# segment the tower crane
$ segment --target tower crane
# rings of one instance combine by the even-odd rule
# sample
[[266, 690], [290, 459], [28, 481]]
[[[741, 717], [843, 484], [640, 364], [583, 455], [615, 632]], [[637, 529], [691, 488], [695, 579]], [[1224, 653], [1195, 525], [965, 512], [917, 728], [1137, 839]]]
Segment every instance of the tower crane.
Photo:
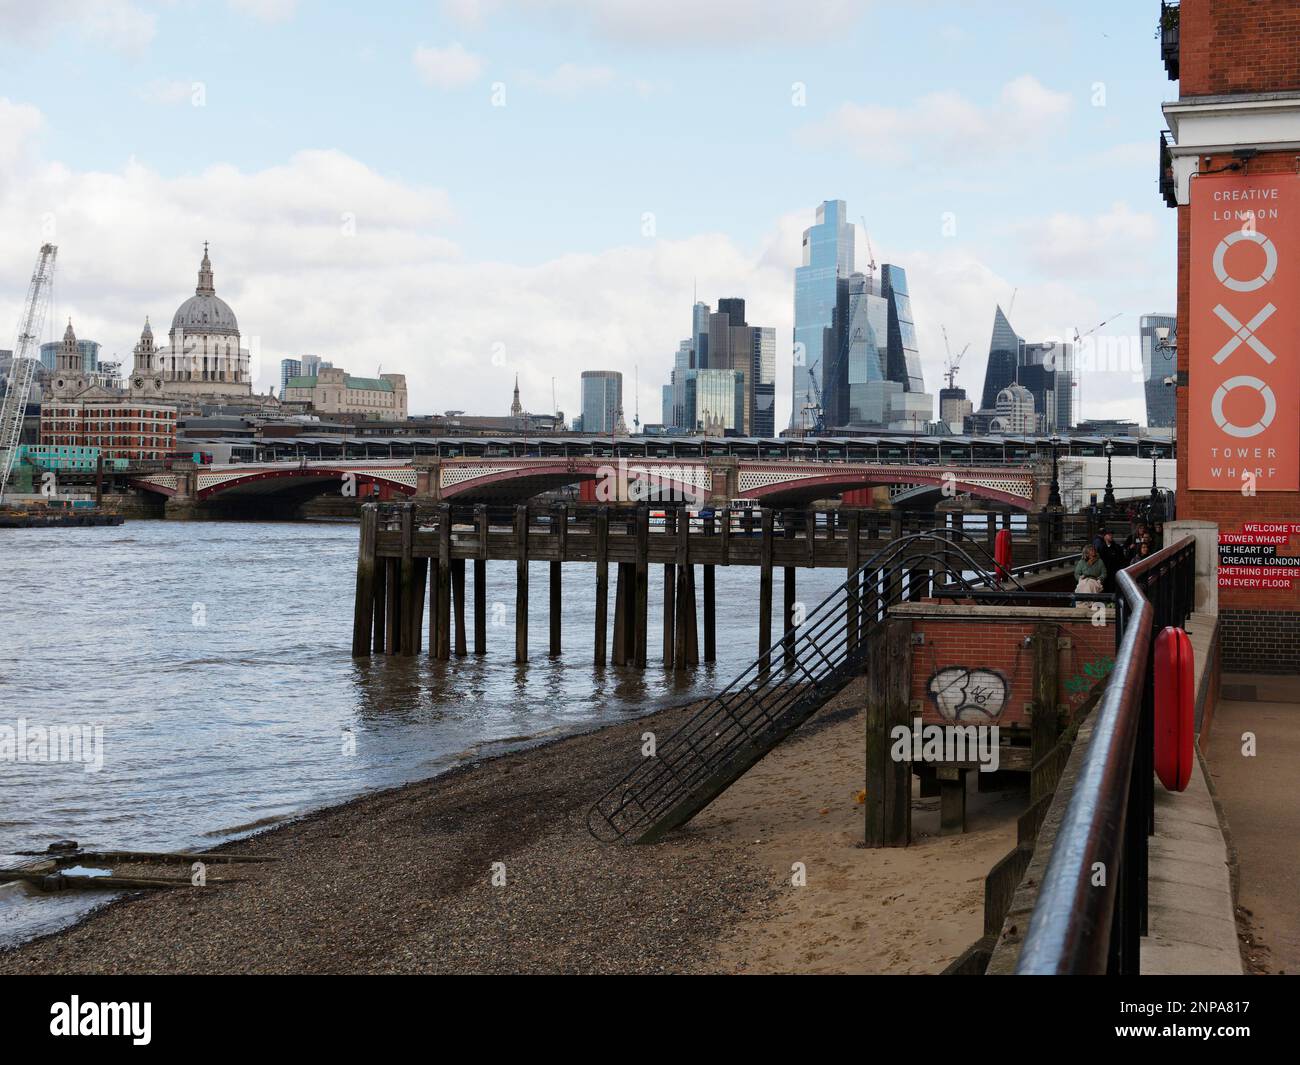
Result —
[[58, 247], [48, 243], [41, 246], [18, 327], [18, 334], [6, 393], [0, 407], [0, 502], [2, 502], [16, 458], [28, 396], [38, 363], [38, 343], [47, 309]]
[[945, 374], [950, 391], [955, 387], [955, 379], [962, 359], [971, 345], [967, 343], [957, 355], [953, 356], [946, 327], [941, 325], [942, 334], [944, 338], [947, 355], [947, 369]]
[[874, 295], [875, 272], [877, 267], [866, 223], [865, 216], [861, 214], [860, 218], [867, 244], [868, 256], [868, 270], [869, 286]]
[[[1083, 339], [1092, 335], [1105, 326], [1123, 315], [1122, 311], [1102, 321], [1086, 332], [1081, 334], [1076, 325], [1073, 336], [1073, 342], [1077, 347]], [[1082, 391], [1080, 374], [1073, 374], [1070, 387], [1079, 389], [1077, 406], [1078, 420], [1082, 421]]]

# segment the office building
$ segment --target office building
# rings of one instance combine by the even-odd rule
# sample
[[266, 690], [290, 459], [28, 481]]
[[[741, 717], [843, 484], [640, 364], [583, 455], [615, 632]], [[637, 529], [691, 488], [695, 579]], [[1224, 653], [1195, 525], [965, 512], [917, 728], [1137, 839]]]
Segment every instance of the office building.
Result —
[[280, 396], [283, 400], [289, 379], [304, 376], [303, 365], [301, 359], [283, 358], [280, 364]]
[[[1147, 427], [1173, 428], [1176, 420], [1176, 388], [1165, 384], [1166, 379], [1176, 377], [1175, 348], [1176, 317], [1170, 314], [1151, 314], [1140, 317], [1140, 330]], [[1163, 345], [1156, 334], [1157, 329], [1169, 329], [1166, 341]]]
[[[822, 409], [828, 401], [826, 397], [828, 383], [839, 380], [841, 373], [841, 320], [845, 309], [841, 298], [847, 295], [847, 280], [854, 271], [854, 228], [847, 218], [847, 206], [844, 200], [827, 200], [817, 208], [815, 224], [804, 231], [802, 241], [802, 264], [795, 269], [794, 318], [794, 357], [790, 427], [794, 429], [806, 428], [812, 412]], [[835, 406], [840, 401], [837, 395], [829, 400]]]
[[581, 423], [583, 432], [598, 434], [614, 434], [622, 412], [622, 372], [606, 370], [590, 370], [581, 372]]
[[287, 380], [281, 399], [285, 404], [300, 403], [319, 413], [334, 415], [348, 415], [383, 421], [405, 421], [407, 417], [407, 389], [404, 374], [383, 374], [377, 378], [353, 377], [340, 368], [325, 367], [317, 375], [292, 377]]

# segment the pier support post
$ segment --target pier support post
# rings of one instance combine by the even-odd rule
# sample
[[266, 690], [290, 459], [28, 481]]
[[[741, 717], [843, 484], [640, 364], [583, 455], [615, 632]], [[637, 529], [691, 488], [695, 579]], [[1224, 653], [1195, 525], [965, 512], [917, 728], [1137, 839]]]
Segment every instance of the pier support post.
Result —
[[414, 560], [413, 556], [414, 534], [414, 507], [408, 503], [400, 511], [401, 556], [400, 565], [400, 633], [399, 654], [408, 657], [414, 655], [415, 639], [413, 628], [416, 622], [414, 614], [415, 599], [414, 590]]
[[699, 666], [699, 654], [695, 578], [693, 565], [688, 564], [678, 570], [684, 570], [685, 606], [679, 601], [679, 616], [684, 616], [686, 639], [686, 664], [690, 667]]
[[649, 511], [648, 507], [642, 506], [638, 508], [636, 522], [636, 551], [635, 574], [636, 587], [635, 600], [635, 665], [643, 670], [647, 663], [648, 623], [648, 555]]
[[385, 654], [392, 655], [397, 654], [399, 650], [400, 616], [400, 600], [399, 577], [400, 559], [388, 556], [385, 560], [385, 581], [386, 585], [385, 600], [386, 614], [385, 637]]
[[383, 558], [376, 558], [374, 586], [373, 617], [373, 637], [372, 650], [374, 654], [384, 654], [386, 649], [386, 621], [387, 617], [386, 598], [387, 577], [386, 562]]
[[[1035, 766], [1053, 750], [1059, 737], [1059, 719], [1057, 705], [1059, 674], [1059, 665], [1056, 628], [1053, 624], [1043, 623], [1035, 626], [1034, 643], [1034, 698], [1031, 715], [1031, 760]], [[1031, 803], [1043, 797], [1043, 790], [1035, 785], [1042, 783], [1031, 774]]]
[[860, 518], [858, 510], [850, 510], [847, 516], [846, 545], [846, 580], [852, 581], [847, 605], [846, 636], [847, 645], [851, 650], [858, 644], [860, 620], [862, 614], [859, 601], [862, 585], [861, 579], [855, 576], [860, 564], [859, 559], [859, 524]]
[[596, 591], [595, 610], [594, 663], [597, 668], [603, 668], [606, 660], [606, 638], [608, 627], [608, 582], [609, 578], [608, 559], [608, 508], [600, 507], [595, 518], [596, 538]]
[[455, 641], [454, 652], [457, 657], [464, 657], [467, 653], [465, 586], [466, 567], [464, 559], [453, 559], [451, 563], [451, 575], [454, 606]]
[[612, 656], [612, 664], [620, 666], [626, 664], [628, 638], [627, 640], [628, 606], [630, 578], [629, 574], [630, 564], [617, 563], [614, 626]]
[[442, 503], [438, 509], [438, 554], [437, 563], [439, 574], [438, 603], [437, 601], [439, 638], [436, 657], [444, 662], [451, 658], [451, 605], [452, 587], [451, 564], [451, 528], [452, 520], [450, 506]]
[[515, 662], [524, 664], [528, 659], [528, 547], [529, 523], [528, 509], [525, 504], [515, 507], [514, 532], [517, 554], [515, 629]]
[[437, 557], [429, 559], [428, 572], [428, 591], [427, 596], [429, 605], [428, 626], [427, 652], [430, 657], [437, 658], [439, 643], [440, 568]]
[[489, 522], [486, 506], [479, 505], [475, 509], [475, 516], [478, 533], [477, 556], [474, 561], [474, 652], [475, 656], [486, 654], [486, 630], [487, 626], [486, 605], [486, 562], [488, 554]]
[[773, 548], [773, 511], [765, 507], [761, 513], [760, 570], [759, 605], [759, 641], [760, 675], [765, 675], [770, 667], [773, 574], [772, 570]]
[[940, 792], [940, 835], [960, 834], [966, 832], [966, 797], [968, 769], [960, 766], [940, 765], [936, 770]]
[[[362, 506], [354, 603], [354, 624], [352, 646], [352, 657], [369, 657], [372, 635], [375, 587], [375, 540], [377, 528], [377, 518], [374, 506]], [[102, 474], [102, 459], [97, 467], [97, 477]]]
[[706, 564], [703, 568], [703, 588], [704, 604], [703, 611], [704, 633], [704, 661], [707, 663], [716, 661], [716, 625], [715, 602], [715, 566]]
[[891, 752], [894, 742], [890, 733], [896, 725], [909, 726], [910, 646], [910, 622], [891, 620], [869, 632], [866, 704], [866, 797], [865, 842], [867, 847], [874, 848], [908, 844], [911, 836], [911, 761], [893, 759]]
[[414, 605], [412, 615], [412, 625], [413, 643], [412, 654], [417, 656], [421, 653], [426, 599], [426, 588], [427, 574], [430, 567], [430, 559], [415, 558], [412, 584], [414, 595]]
[[[681, 669], [684, 665], [684, 655], [677, 650], [677, 625], [676, 610], [678, 606], [677, 599], [677, 571], [674, 563], [665, 563], [663, 567], [663, 599], [664, 603], [662, 632], [663, 662], [666, 669]], [[670, 507], [665, 514], [665, 534], [676, 533], [678, 526], [678, 513]], [[683, 523], [684, 527], [689, 521]]]
[[549, 654], [552, 659], [561, 656], [562, 597], [562, 561], [552, 560], [549, 564]]

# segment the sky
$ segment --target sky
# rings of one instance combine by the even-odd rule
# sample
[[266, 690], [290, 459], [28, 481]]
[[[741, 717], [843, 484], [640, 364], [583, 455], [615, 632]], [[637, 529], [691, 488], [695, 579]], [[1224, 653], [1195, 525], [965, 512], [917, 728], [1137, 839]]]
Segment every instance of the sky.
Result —
[[40, 243], [59, 244], [55, 303], [44, 332], [57, 339], [67, 322], [128, 365], [146, 314], [159, 334], [194, 287], [204, 241], [210, 241], [217, 292], [233, 307], [253, 359], [257, 391], [279, 386], [279, 359], [312, 352], [355, 374], [406, 373], [412, 413], [507, 414], [516, 373], [526, 410], [577, 412], [582, 369], [623, 370], [626, 417], [654, 423], [678, 342], [689, 334], [692, 299], [746, 298], [748, 322], [778, 330], [777, 429], [790, 413], [793, 277], [803, 232], [823, 199], [844, 199], [856, 224], [860, 270], [867, 254], [907, 269], [927, 388], [937, 395], [945, 365], [945, 327], [955, 353], [970, 344], [956, 379], [978, 400], [997, 303], [1025, 339], [1110, 337], [1076, 392], [1084, 417], [1145, 418], [1134, 360], [1139, 316], [1174, 307], [1176, 220], [1157, 195], [1157, 136], [1177, 84], [1165, 80], [1155, 33], [1158, 5], [1130, 0], [989, 2], [834, 0], [454, 0], [371, 4], [286, 0], [0, 0], [0, 322], [13, 331]]

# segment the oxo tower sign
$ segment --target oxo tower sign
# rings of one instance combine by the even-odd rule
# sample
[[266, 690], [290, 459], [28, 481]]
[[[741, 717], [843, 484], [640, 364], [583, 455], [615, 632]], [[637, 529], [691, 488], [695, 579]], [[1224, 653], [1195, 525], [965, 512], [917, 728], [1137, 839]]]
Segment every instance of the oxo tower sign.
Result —
[[1243, 492], [1295, 491], [1300, 488], [1300, 292], [1300, 178], [1293, 174], [1246, 176], [1227, 174], [1198, 177], [1192, 180], [1189, 290], [1190, 310], [1188, 485], [1190, 489]]

